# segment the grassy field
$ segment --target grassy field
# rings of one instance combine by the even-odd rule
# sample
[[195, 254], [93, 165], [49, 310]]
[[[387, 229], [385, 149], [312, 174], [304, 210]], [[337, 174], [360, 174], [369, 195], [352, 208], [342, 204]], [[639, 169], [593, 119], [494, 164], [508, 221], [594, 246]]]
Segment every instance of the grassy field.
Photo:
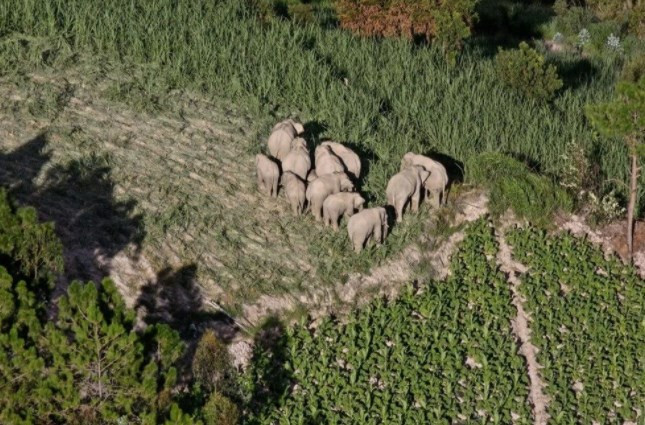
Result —
[[167, 280], [158, 276], [132, 273], [115, 259], [121, 251], [134, 260], [141, 254], [153, 272], [164, 274], [169, 270], [188, 270], [206, 298], [217, 301], [238, 314], [242, 303], [255, 301], [264, 295], [294, 294], [291, 304], [298, 304], [297, 295], [319, 287], [343, 282], [350, 273], [365, 271], [412, 243], [427, 224], [428, 210], [395, 228], [383, 249], [369, 249], [358, 255], [353, 253], [345, 231], [335, 233], [316, 224], [311, 216], [293, 217], [284, 199], [266, 199], [256, 191], [253, 154], [263, 148], [264, 139], [247, 111], [221, 102], [216, 104], [181, 92], [167, 96], [165, 111], [152, 115], [110, 99], [119, 79], [99, 72], [83, 75], [91, 68], [84, 65], [58, 73], [43, 73], [1, 79], [0, 184], [10, 187], [22, 203], [37, 205], [44, 219], [54, 221], [66, 248], [66, 270], [69, 276], [98, 279], [104, 272], [125, 279], [125, 291], [131, 286], [133, 297], [147, 280]]
[[98, 64], [133, 65], [132, 78], [121, 80], [114, 97], [154, 108], [169, 90], [189, 88], [214, 97], [230, 99], [248, 105], [256, 117], [267, 117], [263, 129], [282, 116], [296, 114], [309, 123], [313, 139], [325, 135], [353, 145], [370, 164], [362, 188], [376, 200], [383, 200], [385, 183], [405, 151], [439, 152], [463, 163], [476, 153], [484, 151], [503, 152], [521, 159], [547, 175], [558, 176], [564, 166], [561, 156], [568, 141], [575, 140], [583, 145], [606, 183], [611, 179], [625, 180], [625, 148], [621, 143], [596, 137], [585, 122], [582, 111], [585, 104], [609, 96], [616, 72], [614, 59], [588, 59], [566, 54], [550, 58], [562, 69], [567, 86], [552, 104], [529, 103], [501, 85], [494, 71], [488, 48], [468, 48], [454, 69], [447, 66], [438, 51], [396, 40], [378, 41], [353, 37], [344, 32], [280, 21], [259, 22], [244, 1], [174, 3], [160, 0], [137, 5], [121, 0], [99, 5], [93, 1], [4, 2], [0, 9], [1, 62], [8, 71], [24, 68], [25, 60], [36, 65], [53, 65], [73, 60], [75, 54], [92, 55]]
[[[433, 47], [413, 45], [404, 41], [360, 39], [341, 31], [281, 20], [260, 21], [247, 3], [233, 0], [181, 2], [162, 0], [140, 3], [118, 0], [107, 4], [82, 0], [39, 2], [10, 0], [0, 3], [0, 75], [3, 90], [1, 154], [3, 184], [15, 187], [23, 201], [36, 205], [46, 218], [56, 220], [70, 252], [67, 269], [82, 276], [95, 273], [97, 258], [105, 273], [116, 254], [125, 250], [134, 257], [142, 251], [154, 273], [165, 268], [189, 270], [206, 289], [208, 295], [235, 310], [242, 301], [256, 300], [263, 295], [293, 293], [321, 284], [343, 282], [352, 271], [364, 272], [400, 251], [427, 228], [427, 211], [395, 228], [384, 248], [351, 256], [345, 233], [332, 234], [287, 214], [284, 206], [260, 199], [253, 190], [252, 155], [262, 150], [271, 125], [286, 116], [298, 116], [306, 125], [307, 137], [314, 143], [327, 136], [352, 146], [364, 158], [366, 171], [359, 188], [373, 205], [383, 202], [388, 178], [398, 169], [400, 158], [406, 151], [441, 154], [469, 180], [487, 184], [490, 157], [480, 153], [497, 152], [519, 159], [533, 170], [555, 179], [567, 167], [561, 156], [571, 139], [581, 143], [595, 165], [601, 183], [609, 188], [626, 177], [624, 145], [595, 136], [581, 114], [586, 103], [608, 97], [617, 71], [615, 59], [584, 59], [569, 54], [549, 58], [566, 71], [567, 85], [552, 104], [529, 102], [501, 85], [494, 71], [489, 47], [468, 46], [453, 69]], [[508, 191], [497, 194], [502, 212], [511, 200], [538, 218], [568, 203], [549, 193], [553, 185], [537, 178], [493, 178]]]

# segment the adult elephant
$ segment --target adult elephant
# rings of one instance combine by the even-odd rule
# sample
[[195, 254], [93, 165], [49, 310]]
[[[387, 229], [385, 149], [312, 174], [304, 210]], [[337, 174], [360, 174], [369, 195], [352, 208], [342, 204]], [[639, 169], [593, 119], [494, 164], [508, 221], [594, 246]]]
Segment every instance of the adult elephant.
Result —
[[348, 221], [347, 228], [349, 237], [355, 252], [360, 252], [369, 242], [373, 242], [377, 244], [382, 244], [388, 233], [387, 211], [382, 207], [365, 209], [353, 215]]
[[393, 206], [396, 212], [396, 221], [401, 223], [403, 214], [406, 206], [411, 205], [412, 212], [417, 212], [419, 207], [421, 191], [423, 185], [431, 174], [423, 167], [418, 165], [412, 165], [393, 176], [388, 183], [386, 190], [387, 199], [389, 205]]
[[447, 202], [446, 189], [449, 182], [447, 171], [441, 163], [423, 155], [408, 152], [403, 157], [401, 164], [401, 170], [414, 165], [418, 165], [423, 167], [431, 173], [429, 178], [424, 183], [425, 197], [432, 197], [433, 205], [437, 207]]
[[288, 119], [278, 123], [274, 126], [267, 142], [269, 153], [275, 158], [282, 161], [290, 151], [292, 142], [296, 137], [304, 132], [304, 128], [302, 124], [292, 119]]
[[347, 171], [353, 179], [357, 180], [360, 178], [361, 168], [361, 161], [359, 156], [349, 148], [340, 143], [332, 141], [326, 141], [321, 143], [320, 147], [329, 147], [334, 154], [341, 160]]
[[320, 176], [314, 180], [307, 186], [306, 193], [306, 198], [310, 208], [316, 220], [319, 221], [322, 219], [322, 208], [324, 200], [330, 195], [341, 192], [349, 192], [354, 190], [354, 185], [345, 173], [334, 173]]

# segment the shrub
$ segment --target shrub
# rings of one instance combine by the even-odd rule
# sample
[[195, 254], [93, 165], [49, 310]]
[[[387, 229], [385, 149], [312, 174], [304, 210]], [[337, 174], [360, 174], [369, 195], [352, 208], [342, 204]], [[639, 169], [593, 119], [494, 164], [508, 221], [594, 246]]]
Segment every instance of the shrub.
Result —
[[476, 17], [474, 10], [477, 0], [416, 0], [337, 0], [336, 7], [341, 27], [365, 36], [404, 37], [410, 39], [422, 38], [428, 41], [434, 39], [453, 61], [455, 53], [461, 49], [463, 40], [470, 36], [472, 26]]
[[203, 408], [202, 412], [205, 423], [205, 425], [234, 425], [238, 423], [240, 418], [240, 414], [237, 406], [231, 400], [216, 391], [210, 397], [208, 401]]
[[500, 153], [492, 152], [478, 155], [471, 158], [466, 164], [467, 180], [472, 183], [482, 184], [489, 189], [490, 193], [489, 207], [492, 214], [499, 216], [511, 208], [520, 217], [525, 218], [536, 225], [547, 225], [551, 220], [552, 215], [559, 210], [570, 210], [572, 206], [571, 198], [550, 179], [533, 172], [523, 163]]
[[193, 375], [196, 382], [203, 388], [209, 392], [219, 391], [224, 392], [231, 390], [232, 384], [232, 367], [228, 351], [224, 343], [222, 343], [212, 330], [207, 330], [201, 338], [199, 342], [193, 359], [192, 366]]
[[522, 42], [517, 50], [504, 50], [500, 48], [499, 52], [495, 59], [495, 67], [500, 79], [507, 85], [520, 92], [527, 97], [542, 101], [546, 101], [550, 100], [555, 96], [555, 92], [561, 88], [563, 84], [561, 79], [558, 78], [557, 71], [554, 65], [546, 65], [544, 57], [540, 55], [537, 51], [529, 47], [526, 42]]

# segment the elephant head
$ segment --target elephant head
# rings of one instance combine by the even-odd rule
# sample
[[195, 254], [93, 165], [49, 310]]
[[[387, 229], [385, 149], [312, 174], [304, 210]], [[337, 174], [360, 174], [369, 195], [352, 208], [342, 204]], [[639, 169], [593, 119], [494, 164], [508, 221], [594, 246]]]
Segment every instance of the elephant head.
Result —
[[402, 170], [411, 166], [414, 165], [414, 161], [416, 154], [415, 154], [411, 152], [407, 152], [403, 157], [401, 161], [401, 165], [400, 170]]
[[344, 173], [338, 173], [341, 174], [340, 179], [340, 190], [344, 192], [353, 192], [354, 190], [354, 185], [347, 175]]
[[360, 194], [356, 193], [353, 199], [353, 208], [357, 210], [358, 211], [362, 211], [364, 206], [365, 200]]
[[291, 149], [293, 150], [300, 149], [305, 151], [308, 152], [307, 144], [305, 139], [300, 137], [297, 137], [291, 141]]

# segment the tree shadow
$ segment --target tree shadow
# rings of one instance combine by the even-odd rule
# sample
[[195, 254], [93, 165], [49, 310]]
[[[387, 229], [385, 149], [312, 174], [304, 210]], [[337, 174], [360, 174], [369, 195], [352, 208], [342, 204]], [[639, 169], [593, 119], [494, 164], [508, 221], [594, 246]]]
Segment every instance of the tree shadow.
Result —
[[568, 88], [575, 89], [590, 83], [600, 74], [599, 69], [588, 59], [575, 56], [574, 57], [568, 56], [570, 57], [560, 57], [550, 60], [557, 68], [558, 74], [563, 81], [564, 88]]
[[534, 173], [541, 174], [542, 172], [542, 167], [541, 163], [534, 158], [528, 155], [522, 153], [512, 152], [506, 151], [504, 154], [520, 162], [526, 166], [530, 171]]
[[185, 341], [196, 341], [206, 329], [212, 329], [221, 340], [228, 343], [233, 339], [239, 330], [233, 319], [223, 312], [209, 312], [205, 310], [205, 300], [196, 279], [197, 267], [194, 263], [177, 269], [166, 267], [158, 273], [156, 279], [145, 284], [142, 288], [139, 296], [135, 304], [135, 308], [139, 313], [142, 319], [146, 324], [165, 323], [178, 332]]
[[268, 418], [275, 408], [279, 407], [280, 403], [291, 387], [292, 383], [292, 372], [285, 367], [290, 360], [288, 341], [284, 324], [276, 317], [270, 317], [264, 323], [254, 339], [254, 351], [249, 370], [253, 380], [253, 387], [252, 396], [248, 406], [252, 419], [250, 423], [261, 423], [263, 418]]
[[115, 194], [115, 185], [111, 178], [110, 158], [106, 156], [87, 155], [64, 164], [49, 165], [52, 155], [48, 150], [48, 138], [45, 132], [8, 153], [0, 153], [0, 185], [8, 187], [11, 194], [19, 203], [36, 207], [41, 220], [54, 222], [57, 235], [62, 240], [66, 276], [74, 279], [99, 280], [109, 272], [111, 260], [117, 253], [129, 246], [133, 247], [135, 255], [139, 253], [145, 233], [142, 214], [135, 214], [136, 201], [132, 200], [117, 200]]
[[528, 2], [521, 0], [481, 0], [477, 5], [476, 10], [478, 18], [473, 30], [474, 36], [467, 42], [472, 46], [478, 49], [484, 56], [489, 57], [495, 56], [499, 48], [516, 48], [521, 41], [528, 41], [541, 37], [540, 27], [554, 17], [553, 7], [536, 2]]

